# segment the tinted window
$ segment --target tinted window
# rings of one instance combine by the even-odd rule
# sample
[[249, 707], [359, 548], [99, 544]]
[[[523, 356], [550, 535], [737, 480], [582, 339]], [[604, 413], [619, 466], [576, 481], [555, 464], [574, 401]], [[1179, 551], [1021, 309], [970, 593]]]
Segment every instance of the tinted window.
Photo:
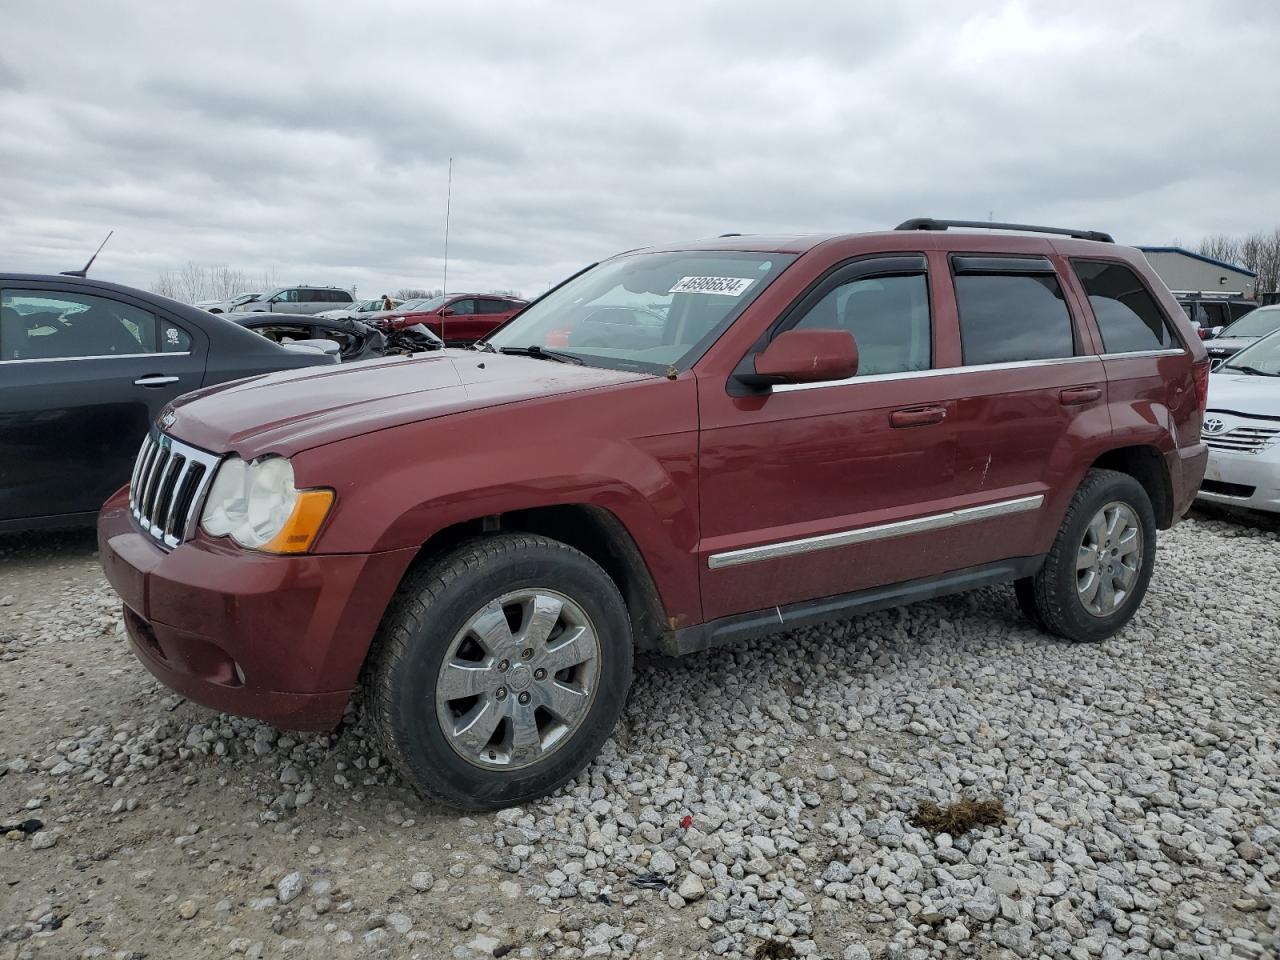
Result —
[[1055, 276], [1048, 274], [1013, 274], [975, 273], [955, 275], [954, 279], [960, 322], [964, 365], [971, 365], [1069, 357], [1074, 355], [1074, 343], [1070, 317], [1061, 288]]
[[453, 315], [471, 315], [475, 313], [475, 300], [465, 299], [451, 303], [448, 308]]
[[1225, 305], [1221, 303], [1211, 303], [1201, 302], [1198, 306], [1202, 320], [1202, 325], [1213, 327], [1224, 326], [1229, 322]]
[[1228, 307], [1229, 315], [1232, 321], [1236, 320], [1250, 312], [1256, 308], [1257, 304], [1234, 302], [1229, 302]]
[[185, 330], [167, 321], [162, 321], [161, 326], [162, 332], [160, 340], [160, 351], [170, 353], [189, 352], [191, 345], [191, 337]]
[[501, 314], [509, 311], [514, 308], [510, 303], [498, 300], [479, 300], [477, 303], [477, 313], [484, 314]]
[[858, 376], [927, 369], [931, 366], [931, 329], [926, 278], [922, 275], [857, 279], [834, 288], [807, 312], [795, 325], [795, 329], [843, 329], [853, 334], [859, 350]]
[[348, 291], [338, 290], [323, 291], [324, 295], [322, 298], [329, 302], [343, 304], [349, 304], [353, 302], [353, 299]]
[[114, 356], [156, 352], [157, 320], [151, 313], [115, 300], [76, 293], [7, 290], [0, 294], [0, 360], [11, 360]]
[[1085, 290], [1102, 335], [1105, 350], [1108, 354], [1172, 348], [1178, 346], [1165, 320], [1163, 313], [1146, 287], [1131, 269], [1121, 264], [1092, 261], [1074, 261], [1073, 266]]

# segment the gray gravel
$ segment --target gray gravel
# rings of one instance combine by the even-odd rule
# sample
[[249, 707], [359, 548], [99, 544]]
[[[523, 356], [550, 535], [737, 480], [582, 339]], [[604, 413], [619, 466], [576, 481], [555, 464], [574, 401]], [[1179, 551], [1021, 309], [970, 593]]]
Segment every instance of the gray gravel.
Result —
[[[1077, 647], [1040, 636], [1018, 617], [1007, 588], [905, 608], [677, 661], [640, 660], [625, 720], [596, 763], [560, 795], [491, 816], [467, 817], [425, 805], [399, 783], [368, 740], [357, 710], [338, 736], [300, 736], [198, 709], [161, 689], [122, 650], [113, 606], [84, 537], [0, 544], [0, 642], [0, 821], [42, 821], [0, 839], [0, 959], [71, 956], [638, 957], [969, 957], [1280, 957], [1280, 646], [1275, 579], [1280, 548], [1274, 526], [1199, 516], [1162, 537], [1155, 583], [1141, 614], [1119, 639]], [[997, 801], [1004, 821], [949, 835], [914, 825], [923, 802], [947, 806], [963, 799]]]

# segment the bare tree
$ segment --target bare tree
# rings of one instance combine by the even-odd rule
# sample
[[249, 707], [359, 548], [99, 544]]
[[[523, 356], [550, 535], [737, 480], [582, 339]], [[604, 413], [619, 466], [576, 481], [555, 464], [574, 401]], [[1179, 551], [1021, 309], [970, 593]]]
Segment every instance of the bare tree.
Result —
[[1241, 242], [1238, 238], [1223, 234], [1207, 236], [1198, 245], [1197, 252], [1204, 256], [1228, 263], [1234, 263], [1239, 262]]
[[264, 291], [276, 285], [274, 273], [265, 271], [257, 278], [252, 277], [245, 271], [225, 264], [209, 266], [189, 261], [178, 269], [167, 269], [161, 272], [152, 287], [153, 292], [188, 303], [193, 303], [206, 300], [226, 300], [241, 293]]
[[508, 296], [518, 298], [522, 297], [519, 291], [514, 289], [491, 289], [489, 293], [500, 296]]
[[399, 288], [394, 295], [396, 299], [402, 300], [425, 299], [443, 295], [443, 290], [438, 288], [434, 289], [412, 288]]
[[1238, 264], [1256, 274], [1255, 290], [1259, 293], [1280, 291], [1280, 226], [1268, 232], [1260, 231], [1239, 237], [1220, 234], [1207, 237], [1197, 245], [1197, 252], [1226, 262]]

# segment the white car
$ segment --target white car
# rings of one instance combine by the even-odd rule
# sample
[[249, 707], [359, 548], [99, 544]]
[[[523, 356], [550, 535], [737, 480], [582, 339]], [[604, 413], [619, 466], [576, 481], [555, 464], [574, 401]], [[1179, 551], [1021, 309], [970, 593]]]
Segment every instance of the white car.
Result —
[[1208, 404], [1201, 433], [1210, 451], [1206, 474], [1198, 495], [1201, 500], [1272, 512], [1280, 512], [1280, 330], [1247, 347], [1217, 367], [1210, 375]]
[[193, 306], [215, 314], [229, 312], [242, 305], [255, 300], [263, 295], [259, 292], [252, 293], [242, 293], [226, 300], [212, 300], [197, 302]]
[[[361, 301], [346, 308], [324, 311], [315, 315], [323, 318], [336, 319], [351, 317], [357, 319], [367, 319], [371, 315], [383, 311], [384, 298], [378, 297]], [[392, 298], [392, 303], [396, 308], [403, 302]]]

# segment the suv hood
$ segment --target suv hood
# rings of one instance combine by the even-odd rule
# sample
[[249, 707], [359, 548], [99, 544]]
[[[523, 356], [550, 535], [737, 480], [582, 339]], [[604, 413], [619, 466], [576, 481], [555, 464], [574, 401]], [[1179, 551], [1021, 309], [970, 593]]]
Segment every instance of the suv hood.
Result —
[[275, 373], [200, 390], [179, 398], [160, 415], [159, 426], [179, 439], [214, 453], [235, 452], [246, 460], [270, 452], [288, 456], [303, 450], [362, 434], [455, 413], [654, 378], [651, 374], [611, 370], [530, 358], [457, 350], [448, 350], [408, 357], [393, 357], [325, 368]]
[[1280, 377], [1270, 377], [1228, 372], [1210, 374], [1209, 382], [1208, 411], [1230, 412], [1248, 416], [1271, 417], [1280, 419]]

